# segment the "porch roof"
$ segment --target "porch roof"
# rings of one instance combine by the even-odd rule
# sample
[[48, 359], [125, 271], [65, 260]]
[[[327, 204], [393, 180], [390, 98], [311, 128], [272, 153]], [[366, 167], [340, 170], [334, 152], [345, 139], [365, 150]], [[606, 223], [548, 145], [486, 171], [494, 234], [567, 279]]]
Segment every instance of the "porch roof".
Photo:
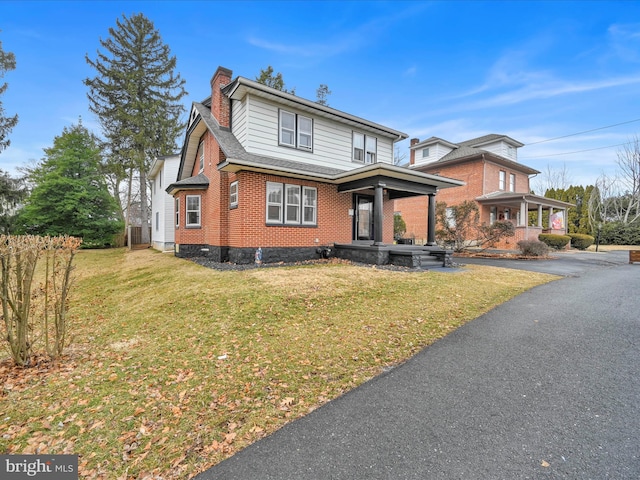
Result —
[[501, 192], [495, 192], [493, 193], [484, 195], [476, 198], [475, 200], [484, 205], [494, 205], [519, 207], [524, 201], [529, 205], [528, 210], [536, 210], [538, 206], [549, 207], [561, 209], [567, 209], [576, 205], [567, 202], [527, 193]]

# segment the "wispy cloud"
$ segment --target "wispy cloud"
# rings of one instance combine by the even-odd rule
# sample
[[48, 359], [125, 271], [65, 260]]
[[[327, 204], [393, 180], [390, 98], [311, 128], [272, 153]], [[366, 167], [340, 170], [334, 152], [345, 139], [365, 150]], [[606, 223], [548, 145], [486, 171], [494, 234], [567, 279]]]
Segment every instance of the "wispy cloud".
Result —
[[[276, 53], [307, 58], [325, 58], [359, 50], [374, 42], [393, 27], [401, 23], [411, 16], [431, 6], [425, 3], [412, 4], [407, 8], [400, 10], [395, 7], [392, 14], [380, 14], [363, 23], [346, 22], [343, 30], [335, 32], [324, 41], [306, 42], [274, 41], [269, 38], [256, 35], [251, 35], [246, 38], [247, 43], [256, 47]], [[279, 38], [283, 37], [282, 32], [278, 32]]]
[[610, 51], [612, 55], [623, 61], [636, 63], [640, 62], [640, 23], [634, 23], [630, 24], [614, 24], [609, 27], [608, 31]]

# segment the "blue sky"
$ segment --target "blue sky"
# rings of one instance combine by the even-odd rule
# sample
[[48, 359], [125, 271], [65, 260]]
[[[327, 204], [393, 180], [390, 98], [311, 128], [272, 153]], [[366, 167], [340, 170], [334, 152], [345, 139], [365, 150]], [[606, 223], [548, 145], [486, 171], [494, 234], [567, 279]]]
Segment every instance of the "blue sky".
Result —
[[[96, 74], [85, 62], [86, 53], [95, 60], [100, 38], [105, 38], [118, 17], [142, 12], [152, 21], [178, 61], [177, 69], [186, 81], [185, 107], [210, 95], [209, 80], [218, 66], [228, 67], [236, 75], [253, 79], [270, 64], [301, 97], [316, 100], [316, 89], [322, 82], [333, 91], [328, 100], [331, 107], [381, 123], [421, 139], [434, 135], [455, 143], [490, 133], [505, 134], [527, 145], [519, 150], [520, 162], [542, 171], [566, 169], [573, 184], [592, 184], [601, 173], [614, 173], [616, 157], [623, 145], [640, 133], [640, 1], [338, 1], [234, 1], [138, 1], [124, 2], [0, 1], [0, 39], [4, 50], [15, 53], [18, 67], [3, 77], [10, 87], [0, 99], [7, 115], [18, 113], [20, 122], [10, 135], [11, 146], [0, 154], [0, 169], [17, 174], [16, 168], [43, 157], [43, 149], [52, 145], [54, 138], [81, 116], [84, 125], [100, 134], [98, 121], [89, 111], [83, 79]], [[408, 152], [408, 140], [400, 144], [400, 153]]]

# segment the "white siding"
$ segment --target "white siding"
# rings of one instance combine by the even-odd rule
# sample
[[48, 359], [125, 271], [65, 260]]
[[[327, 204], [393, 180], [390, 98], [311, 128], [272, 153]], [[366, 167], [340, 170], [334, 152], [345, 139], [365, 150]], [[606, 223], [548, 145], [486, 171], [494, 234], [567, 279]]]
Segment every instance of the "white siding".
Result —
[[[169, 250], [173, 249], [175, 238], [174, 212], [175, 206], [174, 198], [165, 191], [166, 187], [177, 180], [180, 157], [177, 155], [165, 158], [163, 163], [156, 176], [151, 179], [154, 186], [152, 192], [151, 198], [152, 212], [152, 221], [151, 238], [153, 247], [159, 250]], [[156, 218], [159, 218], [158, 228], [156, 228]]]
[[[335, 122], [323, 117], [315, 116], [311, 113], [286, 107], [283, 110], [312, 118], [313, 122], [313, 148], [312, 152], [279, 145], [278, 130], [278, 124], [279, 106], [262, 98], [248, 95], [241, 101], [235, 101], [233, 105], [233, 115], [232, 126], [233, 132], [245, 149], [250, 153], [312, 164], [344, 169], [346, 170], [360, 167], [364, 164], [352, 162], [352, 127]], [[391, 139], [377, 136], [377, 162], [393, 163], [393, 143]], [[370, 132], [360, 131], [369, 136]]]
[[503, 141], [500, 141], [477, 147], [503, 157], [513, 161], [517, 161], [517, 148]]
[[[433, 162], [438, 160], [442, 158], [453, 150], [452, 148], [446, 146], [439, 143], [435, 143], [423, 148], [416, 149], [415, 153], [414, 162], [415, 165], [421, 165]], [[429, 154], [427, 157], [423, 157], [423, 152], [424, 148], [429, 148]]]
[[242, 145], [242, 146], [246, 148], [247, 136], [247, 124], [246, 120], [247, 116], [247, 107], [244, 102], [236, 101], [232, 101], [232, 116], [231, 121], [232, 131], [234, 135]]

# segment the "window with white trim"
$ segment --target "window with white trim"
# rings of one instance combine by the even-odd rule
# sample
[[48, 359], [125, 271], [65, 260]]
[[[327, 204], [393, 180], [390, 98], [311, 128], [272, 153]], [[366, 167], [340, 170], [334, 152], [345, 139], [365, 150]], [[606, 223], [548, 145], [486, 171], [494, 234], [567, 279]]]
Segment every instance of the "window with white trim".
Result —
[[511, 192], [515, 192], [516, 181], [516, 177], [515, 174], [510, 174], [509, 177], [509, 191]]
[[158, 231], [159, 229], [159, 212], [156, 212], [155, 217], [155, 230]]
[[372, 136], [365, 135], [357, 132], [353, 132], [353, 161], [368, 164], [376, 163], [377, 153], [377, 138]]
[[283, 199], [283, 184], [279, 183], [267, 182], [266, 213], [266, 219], [267, 223], [282, 223]]
[[428, 147], [422, 150], [422, 158], [426, 158], [429, 157], [430, 153], [430, 151]]
[[505, 190], [506, 174], [506, 172], [504, 171], [499, 171], [499, 190]]
[[235, 181], [230, 184], [229, 191], [230, 208], [234, 208], [238, 206], [238, 181]]
[[300, 186], [296, 185], [286, 185], [285, 188], [286, 193], [285, 196], [285, 223], [289, 223], [300, 224]]
[[199, 173], [203, 172], [204, 166], [204, 141], [201, 141], [199, 145]]
[[180, 224], [180, 200], [181, 199], [177, 198], [175, 200], [175, 227], [178, 228]]
[[200, 227], [201, 225], [200, 219], [201, 219], [201, 195], [186, 195], [186, 209], [185, 213], [186, 219], [185, 227]]
[[317, 188], [304, 186], [271, 182], [267, 182], [266, 207], [266, 222], [270, 224], [305, 225], [317, 225]]
[[313, 120], [308, 117], [283, 110], [279, 110], [279, 143], [282, 145], [309, 151], [313, 149]]

